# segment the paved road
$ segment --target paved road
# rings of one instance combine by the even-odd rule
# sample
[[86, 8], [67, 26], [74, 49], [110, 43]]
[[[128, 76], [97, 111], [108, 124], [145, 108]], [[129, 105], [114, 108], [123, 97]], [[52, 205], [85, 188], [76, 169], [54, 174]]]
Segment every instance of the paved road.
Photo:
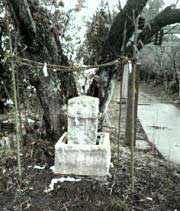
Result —
[[[148, 94], [141, 90], [140, 93], [139, 99], [138, 116], [141, 123], [148, 137], [149, 141], [153, 143], [155, 146], [166, 159], [178, 164], [180, 164], [180, 109], [176, 106], [172, 104], [159, 103], [161, 101], [157, 98]], [[146, 103], [145, 104], [147, 103], [147, 105], [140, 105], [142, 104]]]

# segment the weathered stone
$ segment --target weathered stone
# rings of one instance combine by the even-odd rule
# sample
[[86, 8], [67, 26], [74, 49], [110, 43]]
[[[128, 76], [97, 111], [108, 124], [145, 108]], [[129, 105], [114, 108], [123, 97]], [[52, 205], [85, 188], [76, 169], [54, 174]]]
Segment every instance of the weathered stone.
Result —
[[87, 96], [81, 96], [69, 100], [68, 105], [68, 133], [63, 134], [55, 146], [55, 173], [60, 174], [70, 174], [81, 175], [98, 176], [102, 177], [109, 174], [109, 170], [111, 157], [109, 135], [108, 133], [98, 133], [98, 119], [99, 103], [99, 99]]
[[67, 143], [67, 133], [65, 133], [59, 140], [55, 146], [55, 173], [60, 174], [67, 174], [84, 175], [101, 176], [105, 176], [109, 174], [110, 161], [111, 157], [110, 147], [109, 134], [107, 133], [98, 133], [99, 139], [98, 137], [99, 143], [98, 145], [78, 144]]
[[122, 84], [122, 98], [123, 98], [127, 99], [128, 93], [128, 87], [129, 73], [129, 64], [126, 64], [124, 67], [123, 77]]
[[68, 103], [68, 143], [71, 144], [96, 144], [97, 133], [98, 129], [98, 121], [99, 103], [99, 99], [97, 98], [92, 97], [88, 96], [81, 96], [70, 99]]

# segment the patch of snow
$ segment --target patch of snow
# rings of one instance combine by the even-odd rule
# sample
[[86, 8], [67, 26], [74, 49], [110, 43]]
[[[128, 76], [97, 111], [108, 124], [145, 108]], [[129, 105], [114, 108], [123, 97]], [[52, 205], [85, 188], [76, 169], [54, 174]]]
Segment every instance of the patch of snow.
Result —
[[55, 172], [55, 166], [51, 166], [50, 168], [53, 172], [54, 174]]
[[114, 168], [114, 166], [112, 162], [110, 164], [110, 168]]
[[8, 105], [14, 105], [14, 103], [12, 99], [7, 99], [5, 103], [3, 104]]
[[35, 164], [34, 169], [38, 169], [41, 170], [45, 169], [45, 166], [41, 167], [41, 166], [36, 165]]
[[29, 118], [27, 119], [28, 123], [34, 123], [35, 121]]
[[[65, 182], [78, 182], [82, 180], [80, 179], [76, 179], [72, 177], [67, 176], [69, 177], [65, 178], [65, 177], [58, 178], [54, 178], [52, 179], [48, 189], [45, 189], [44, 192], [47, 193], [54, 190], [54, 186], [57, 182], [61, 182], [60, 183], [67, 181]], [[55, 169], [52, 167], [51, 167], [51, 168]]]
[[4, 120], [3, 123], [9, 123], [9, 121], [8, 120]]
[[147, 200], [152, 201], [154, 200], [150, 197], [146, 197]]

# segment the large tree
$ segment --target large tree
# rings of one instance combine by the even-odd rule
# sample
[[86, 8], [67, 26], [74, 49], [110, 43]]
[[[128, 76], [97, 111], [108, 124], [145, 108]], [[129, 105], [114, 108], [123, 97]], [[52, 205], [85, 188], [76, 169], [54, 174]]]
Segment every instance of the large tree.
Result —
[[[18, 34], [19, 47], [18, 50], [18, 55], [38, 62], [64, 65], [69, 66], [68, 58], [64, 55], [57, 30], [49, 19], [49, 12], [39, 4], [37, 0], [4, 0], [9, 8], [9, 12], [15, 28]], [[63, 111], [63, 107], [67, 102], [68, 99], [77, 95], [77, 91], [74, 77], [72, 72], [63, 72], [59, 71], [55, 73], [48, 70], [48, 77], [45, 77], [42, 72], [32, 67], [30, 68], [26, 68], [26, 73], [31, 83], [36, 89], [39, 98], [44, 112], [44, 120], [45, 120], [48, 137], [52, 140], [56, 141], [62, 133], [66, 127], [67, 121]], [[128, 42], [134, 31], [133, 18], [138, 16], [142, 11], [148, 0], [127, 0], [125, 7], [115, 17], [110, 29], [107, 39], [103, 42], [103, 46], [99, 58], [99, 63], [104, 63], [118, 58], [121, 54], [121, 49], [123, 41], [124, 26], [126, 22], [126, 31], [127, 29], [125, 44]], [[146, 44], [150, 42], [153, 35], [164, 26], [175, 23], [180, 22], [180, 9], [176, 9], [173, 7], [168, 7], [152, 19], [148, 25], [143, 30], [140, 34], [139, 37], [142, 43]], [[113, 68], [103, 69], [98, 70], [97, 74], [99, 77], [99, 81], [93, 81], [93, 85], [91, 87], [91, 94], [100, 97], [100, 108], [101, 112], [104, 112], [108, 104], [111, 91], [112, 82], [115, 72]], [[54, 84], [59, 84], [59, 90], [54, 89]], [[138, 48], [143, 47], [140, 44]]]
[[[69, 65], [67, 57], [63, 53], [60, 41], [58, 35], [56, 26], [49, 20], [50, 16], [49, 11], [41, 6], [38, 1], [18, 0], [14, 1], [8, 0], [6, 2], [8, 6], [15, 28], [18, 33], [19, 38], [21, 47], [18, 50], [18, 55], [39, 62], [63, 65]], [[48, 77], [44, 76], [42, 71], [35, 67], [24, 67], [26, 75], [30, 81], [31, 85], [32, 85], [36, 88], [37, 94], [40, 100], [42, 108], [44, 112], [44, 118], [46, 129], [49, 139], [53, 140], [57, 140], [66, 128], [66, 117], [63, 111], [63, 105], [67, 103], [67, 99], [68, 99], [77, 95], [76, 84], [72, 73], [70, 72], [65, 73], [60, 71], [54, 73], [52, 70], [48, 70]], [[22, 50], [22, 46], [23, 46], [25, 50]]]
[[[133, 48], [133, 44], [129, 46], [127, 44], [129, 40], [132, 36], [134, 32], [134, 18], [136, 18], [140, 15], [148, 1], [149, 0], [127, 0], [125, 7], [118, 13], [113, 22], [109, 32], [108, 37], [105, 42], [102, 50], [100, 56], [100, 62], [107, 62], [111, 60], [116, 59], [121, 56], [121, 51], [122, 45], [126, 45], [126, 51], [128, 55], [132, 56], [131, 52]], [[174, 5], [167, 7], [158, 14], [152, 19], [148, 23], [139, 34], [138, 41], [138, 46], [137, 46], [139, 50], [145, 45], [151, 42], [154, 35], [162, 28], [166, 26], [171, 24], [180, 22], [180, 9], [176, 9]], [[116, 73], [113, 68], [109, 68], [108, 72], [104, 69], [100, 69], [97, 73], [99, 77], [99, 80], [93, 82], [90, 91], [94, 93], [101, 99], [101, 112], [105, 112], [108, 105], [109, 100], [109, 96], [111, 96], [112, 88], [112, 79]], [[124, 27], [126, 24], [126, 32], [125, 39], [126, 37], [125, 43], [123, 43], [124, 31]]]

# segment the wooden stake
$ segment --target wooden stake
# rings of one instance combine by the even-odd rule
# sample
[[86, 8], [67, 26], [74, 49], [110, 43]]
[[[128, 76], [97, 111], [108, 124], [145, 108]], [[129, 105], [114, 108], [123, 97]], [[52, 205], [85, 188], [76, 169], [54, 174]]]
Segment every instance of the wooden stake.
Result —
[[[12, 47], [12, 41], [10, 31], [8, 27], [9, 39], [9, 44], [10, 52], [12, 56], [11, 61], [12, 80], [13, 84], [13, 90], [14, 106], [14, 115], [15, 119], [16, 135], [17, 151], [17, 155], [18, 171], [20, 183], [22, 182], [22, 169], [21, 165], [20, 150], [20, 124], [18, 114], [18, 103], [17, 98], [16, 83], [16, 79], [15, 74], [16, 76], [15, 70], [14, 57], [14, 53]], [[9, 24], [8, 22], [8, 26], [9, 28]]]
[[[132, 123], [132, 71], [130, 72], [129, 70], [128, 83], [128, 94], [126, 102], [126, 123], [125, 138], [125, 145], [130, 146], [131, 146], [131, 137], [132, 137], [131, 133], [132, 129], [131, 131]], [[128, 64], [131, 65], [133, 64]]]
[[139, 88], [139, 75], [140, 67], [140, 63], [137, 63], [136, 66], [136, 70], [135, 85], [135, 115], [134, 113], [135, 117], [135, 121], [134, 134], [134, 144], [136, 147], [136, 137], [137, 131], [136, 133], [137, 129], [137, 125], [138, 111], [138, 104]]
[[19, 124], [20, 128], [19, 126], [20, 133], [21, 147], [22, 148], [23, 133], [22, 130], [23, 129], [22, 125], [23, 127], [22, 122], [21, 110], [20, 106], [21, 102], [20, 101], [20, 93], [19, 84], [20, 86], [19, 81], [19, 76], [17, 71], [17, 75], [16, 79], [17, 83], [16, 82], [17, 97], [17, 102], [18, 110]]

